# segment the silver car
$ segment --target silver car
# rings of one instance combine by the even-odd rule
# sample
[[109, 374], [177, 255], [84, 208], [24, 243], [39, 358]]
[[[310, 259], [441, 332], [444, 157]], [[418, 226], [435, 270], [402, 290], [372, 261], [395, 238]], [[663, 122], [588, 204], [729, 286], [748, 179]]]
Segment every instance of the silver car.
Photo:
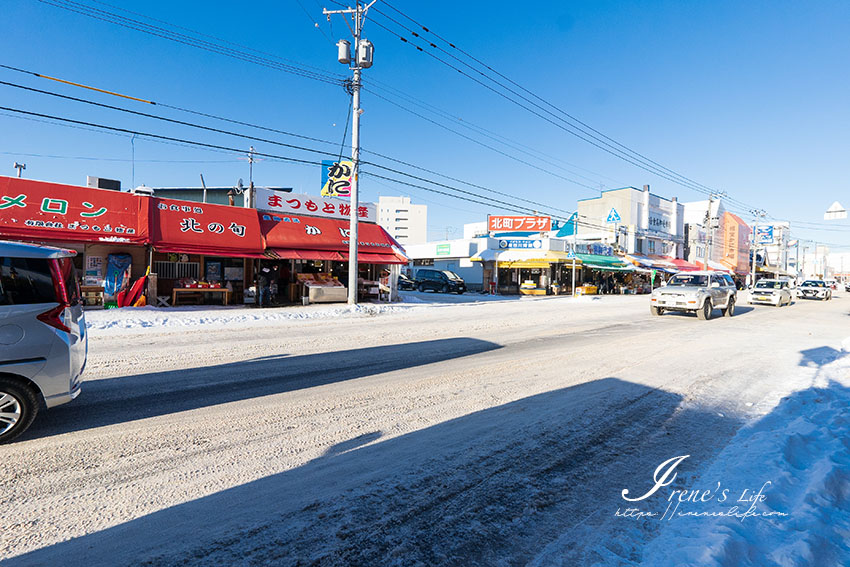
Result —
[[798, 287], [797, 294], [798, 298], [807, 299], [832, 300], [832, 289], [822, 280], [806, 280]]
[[737, 297], [737, 289], [730, 275], [721, 272], [707, 271], [693, 271], [691, 272], [680, 272], [674, 275], [665, 286], [655, 289], [651, 295], [651, 314], [656, 315], [661, 315], [666, 311], [673, 311], [694, 312], [700, 320], [710, 319], [714, 308], [720, 308], [724, 316], [733, 316]]
[[749, 304], [762, 303], [778, 306], [789, 305], [792, 303], [792, 293], [788, 280], [768, 279], [763, 279], [756, 282], [755, 286], [751, 291], [749, 300]]
[[87, 357], [87, 334], [78, 284], [72, 259], [77, 252], [58, 248], [0, 241], [0, 444], [11, 441], [27, 429], [42, 406], [51, 407], [71, 401], [79, 394], [82, 373]]

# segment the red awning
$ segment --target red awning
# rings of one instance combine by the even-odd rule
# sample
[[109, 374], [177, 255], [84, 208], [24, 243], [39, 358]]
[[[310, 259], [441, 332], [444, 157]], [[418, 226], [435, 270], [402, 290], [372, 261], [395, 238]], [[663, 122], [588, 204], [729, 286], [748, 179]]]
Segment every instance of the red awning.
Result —
[[697, 271], [701, 270], [701, 267], [681, 259], [668, 259], [668, 261], [676, 266], [679, 270], [684, 271]]
[[148, 198], [118, 191], [107, 190], [7, 177], [0, 177], [0, 237], [34, 241], [57, 241], [103, 243], [117, 243], [143, 245], [149, 242], [148, 221]]
[[[378, 253], [358, 252], [358, 263], [371, 264], [407, 264], [409, 260], [395, 253]], [[349, 256], [346, 252], [342, 254], [345, 260], [348, 260]]]
[[[347, 253], [349, 246], [349, 224], [347, 220], [328, 218], [260, 212], [260, 226], [269, 248], [291, 250], [302, 252], [325, 250]], [[397, 244], [385, 230], [377, 224], [361, 222], [358, 227], [358, 255], [365, 253], [395, 255], [394, 247]]]
[[345, 259], [341, 253], [335, 251], [321, 250], [298, 250], [290, 249], [270, 248], [266, 250], [266, 257], [276, 259], [291, 259], [314, 260], [324, 260], [341, 261]]
[[151, 204], [152, 242], [157, 251], [228, 257], [263, 257], [265, 243], [260, 230], [257, 213], [254, 209], [222, 205], [157, 198], [150, 198]]

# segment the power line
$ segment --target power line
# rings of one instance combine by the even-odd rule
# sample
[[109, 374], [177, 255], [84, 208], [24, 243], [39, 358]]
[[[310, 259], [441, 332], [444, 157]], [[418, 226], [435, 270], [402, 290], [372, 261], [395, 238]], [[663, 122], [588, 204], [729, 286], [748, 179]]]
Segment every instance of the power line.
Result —
[[[96, 8], [71, 0], [37, 0], [42, 3], [68, 11], [175, 42], [225, 56], [322, 82], [338, 85], [342, 85], [342, 75], [310, 67], [275, 56], [268, 56], [262, 52], [242, 46], [238, 49], [203, 39], [203, 37], [212, 37], [192, 31], [190, 35], [168, 29], [136, 19], [126, 17], [116, 13]], [[167, 24], [178, 29], [186, 29]], [[225, 42], [231, 45], [239, 45], [229, 42]], [[219, 42], [225, 41], [214, 38]]]
[[[8, 107], [0, 106], [0, 111], [6, 111], [26, 116], [59, 121], [76, 125], [143, 137], [240, 154], [244, 154], [244, 149], [152, 133], [67, 118]], [[474, 202], [491, 206], [495, 204], [504, 209], [527, 214], [536, 210], [471, 192], [397, 170], [369, 162], [363, 164], [379, 168], [420, 181], [448, 189], [463, 194], [458, 195], [430, 187], [422, 186], [372, 173], [376, 177], [387, 180], [418, 187], [424, 190], [469, 201], [471, 196]], [[320, 162], [255, 151], [256, 156], [300, 164], [321, 165]], [[560, 219], [559, 215], [550, 215]]]
[[[250, 140], [263, 142], [317, 154], [335, 157], [334, 153], [258, 137], [206, 126], [128, 109], [116, 106], [26, 86], [0, 80], [0, 84], [29, 91], [117, 111], [208, 131], [216, 133], [234, 136]], [[449, 179], [470, 186], [538, 206], [551, 209], [551, 206], [519, 197], [490, 188], [468, 182], [419, 166], [378, 153], [372, 152], [382, 158]], [[372, 162], [363, 161], [362, 163], [421, 180], [425, 180], [423, 178]], [[139, 98], [119, 95], [132, 100], [144, 102], [149, 102]], [[554, 208], [554, 210], [560, 210], [569, 214], [570, 211]], [[79, 85], [65, 81], [69, 84]]]
[[[695, 191], [708, 194], [715, 192], [710, 188], [657, 163], [598, 131], [556, 106], [552, 104], [471, 56], [472, 59], [560, 113], [578, 125], [566, 121], [545, 108], [478, 69], [473, 67], [432, 42], [427, 45], [448, 55], [481, 76], [562, 122], [559, 124], [500, 91], [470, 75], [461, 69], [444, 60], [383, 25], [373, 20], [380, 27], [412, 46], [504, 98], [590, 144], [648, 172]], [[406, 30], [414, 36], [427, 42], [422, 36], [376, 8], [376, 12]], [[425, 32], [435, 34], [405, 14], [394, 8], [392, 8], [422, 28]], [[747, 206], [747, 204], [727, 196], [728, 201]], [[454, 49], [458, 49], [455, 45], [440, 37]]]

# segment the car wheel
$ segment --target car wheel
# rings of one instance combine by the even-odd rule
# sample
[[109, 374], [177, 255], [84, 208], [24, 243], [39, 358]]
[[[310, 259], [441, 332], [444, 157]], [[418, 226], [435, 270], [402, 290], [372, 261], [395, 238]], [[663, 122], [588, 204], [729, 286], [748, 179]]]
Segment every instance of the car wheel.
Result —
[[464, 290], [462, 289], [458, 289], [457, 293], [458, 295], [462, 295], [464, 292]]
[[448, 293], [449, 289], [447, 284], [443, 284], [440, 289], [441, 293]]
[[659, 316], [663, 314], [663, 308], [658, 307], [651, 304], [650, 308], [651, 314], [654, 316]]
[[424, 285], [421, 283], [419, 283], [417, 287], [417, 290], [420, 292], [424, 292]]
[[732, 317], [734, 315], [735, 307], [735, 300], [734, 298], [730, 298], [728, 302], [727, 306], [723, 311], [723, 315], [728, 317]]
[[38, 411], [39, 405], [38, 397], [32, 390], [16, 381], [8, 378], [0, 378], [0, 444], [7, 443], [19, 436], [30, 426]]
[[708, 299], [706, 299], [702, 307], [697, 312], [697, 317], [701, 320], [708, 320], [711, 318], [712, 308], [711, 301]]

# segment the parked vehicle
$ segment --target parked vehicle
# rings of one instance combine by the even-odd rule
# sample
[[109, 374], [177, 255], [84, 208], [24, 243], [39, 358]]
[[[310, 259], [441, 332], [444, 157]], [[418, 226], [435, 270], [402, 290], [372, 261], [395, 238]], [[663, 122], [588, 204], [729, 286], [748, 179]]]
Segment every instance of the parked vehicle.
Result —
[[844, 284], [845, 291], [846, 291], [850, 292], [850, 281], [849, 281]]
[[837, 290], [838, 288], [838, 281], [832, 278], [826, 278], [825, 277], [824, 282], [826, 286], [833, 290]]
[[797, 291], [798, 298], [809, 299], [830, 300], [832, 297], [832, 291], [823, 280], [805, 280], [799, 287]]
[[755, 286], [750, 295], [748, 303], [752, 304], [757, 303], [764, 303], [776, 306], [790, 305], [792, 302], [792, 292], [788, 280], [768, 279], [763, 279], [756, 282]]
[[453, 293], [462, 294], [466, 289], [464, 280], [452, 271], [441, 271], [429, 269], [419, 269], [416, 275], [417, 290], [421, 292], [427, 290], [438, 291], [444, 293]]
[[720, 272], [706, 271], [678, 272], [668, 281], [666, 286], [654, 290], [651, 295], [651, 304], [650, 308], [653, 315], [661, 315], [666, 311], [675, 311], [694, 312], [700, 320], [710, 319], [714, 308], [720, 308], [724, 316], [733, 316], [737, 297], [737, 289], [730, 275]]
[[400, 273], [398, 279], [398, 290], [413, 290], [416, 286], [416, 282], [404, 273]]
[[12, 441], [29, 427], [42, 406], [49, 408], [71, 401], [79, 394], [83, 369], [87, 358], [87, 337], [79, 288], [72, 259], [76, 251], [11, 242], [0, 242], [0, 354], [0, 444]]

